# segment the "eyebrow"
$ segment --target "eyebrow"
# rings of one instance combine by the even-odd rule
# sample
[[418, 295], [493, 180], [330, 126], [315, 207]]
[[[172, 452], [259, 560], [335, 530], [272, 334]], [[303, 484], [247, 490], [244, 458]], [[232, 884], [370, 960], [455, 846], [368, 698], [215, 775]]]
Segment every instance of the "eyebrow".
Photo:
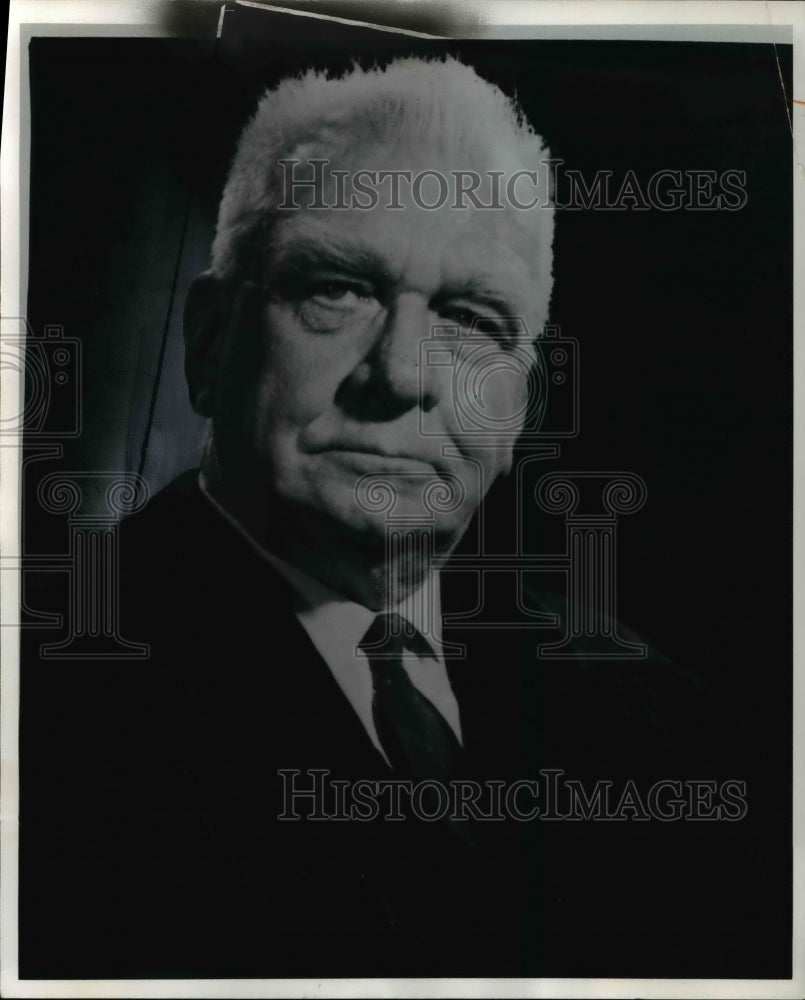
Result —
[[513, 298], [508, 295], [505, 290], [489, 285], [485, 280], [475, 280], [471, 279], [460, 283], [448, 284], [435, 295], [434, 299], [440, 303], [457, 299], [466, 299], [475, 303], [485, 305], [497, 311], [502, 315], [513, 315], [516, 311]]
[[389, 279], [389, 269], [380, 256], [370, 249], [359, 244], [342, 241], [336, 243], [318, 236], [314, 238], [296, 236], [275, 245], [269, 256], [270, 265], [276, 268], [281, 278], [308, 275], [311, 270], [335, 270], [378, 281]]
[[[334, 240], [323, 234], [307, 236], [293, 234], [284, 240], [280, 237], [273, 245], [269, 255], [269, 266], [274, 269], [280, 282], [308, 277], [315, 270], [331, 270], [359, 277], [378, 285], [389, 284], [393, 278], [389, 265], [380, 254], [361, 242], [344, 239]], [[496, 310], [502, 315], [514, 316], [519, 314], [523, 307], [517, 305], [521, 297], [509, 291], [505, 286], [490, 281], [489, 275], [485, 273], [454, 282], [448, 281], [431, 296], [431, 301], [441, 304], [456, 299], [465, 298]]]

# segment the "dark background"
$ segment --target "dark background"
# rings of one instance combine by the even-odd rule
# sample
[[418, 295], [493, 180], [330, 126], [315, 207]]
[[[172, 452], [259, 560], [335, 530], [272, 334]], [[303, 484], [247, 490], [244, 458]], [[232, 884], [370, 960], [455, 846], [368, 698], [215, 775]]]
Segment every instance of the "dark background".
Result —
[[[404, 53], [451, 52], [517, 99], [553, 152], [586, 177], [607, 168], [619, 179], [630, 168], [644, 182], [658, 169], [746, 170], [748, 202], [738, 212], [558, 212], [552, 321], [580, 342], [581, 434], [534, 474], [561, 469], [631, 471], [648, 485], [648, 504], [620, 522], [618, 616], [674, 660], [693, 669], [716, 689], [746, 737], [734, 760], [759, 762], [748, 789], [749, 817], [773, 865], [768, 874], [778, 887], [779, 908], [767, 920], [768, 940], [758, 940], [757, 975], [784, 975], [790, 901], [792, 249], [791, 141], [785, 103], [790, 95], [791, 47], [765, 44], [553, 41], [430, 42], [329, 25], [325, 35], [314, 21], [292, 18], [239, 11], [228, 20], [223, 40], [39, 39], [31, 41], [31, 179], [29, 320], [35, 332], [54, 322], [82, 343], [83, 428], [58, 462], [35, 462], [27, 474], [26, 550], [45, 552], [62, 527], [31, 502], [37, 477], [54, 470], [141, 471], [154, 492], [197, 459], [203, 424], [190, 412], [182, 375], [181, 312], [185, 289], [206, 263], [217, 203], [237, 136], [264, 86], [310, 65], [339, 69]], [[486, 506], [491, 546], [509, 545], [514, 484], [497, 487]], [[534, 525], [544, 551], [563, 546], [562, 518], [546, 519], [535, 510]]]

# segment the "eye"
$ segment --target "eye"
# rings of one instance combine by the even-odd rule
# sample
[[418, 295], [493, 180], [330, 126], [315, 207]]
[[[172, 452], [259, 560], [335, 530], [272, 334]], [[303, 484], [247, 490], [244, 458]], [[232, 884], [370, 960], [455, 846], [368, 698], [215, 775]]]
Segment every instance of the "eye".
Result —
[[382, 308], [373, 286], [367, 282], [348, 278], [327, 277], [307, 282], [298, 293], [297, 304], [300, 318], [309, 329], [317, 331], [330, 331], [346, 328], [354, 328], [356, 324], [363, 325], [372, 321]]
[[473, 336], [486, 336], [498, 341], [504, 346], [508, 345], [509, 339], [508, 323], [503, 318], [490, 311], [476, 309], [470, 306], [456, 305], [446, 305], [439, 310], [440, 315], [450, 322], [458, 324], [464, 332]]
[[469, 308], [453, 307], [442, 310], [446, 316], [459, 324], [463, 328], [470, 330], [479, 317], [477, 313]]
[[358, 283], [345, 280], [321, 280], [310, 284], [305, 290], [305, 297], [324, 304], [345, 306], [356, 305], [372, 298], [371, 291]]

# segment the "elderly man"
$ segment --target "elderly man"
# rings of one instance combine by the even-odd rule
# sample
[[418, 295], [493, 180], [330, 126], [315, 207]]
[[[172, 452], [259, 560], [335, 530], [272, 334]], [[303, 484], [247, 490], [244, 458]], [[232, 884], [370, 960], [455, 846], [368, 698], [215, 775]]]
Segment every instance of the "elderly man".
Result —
[[[446, 573], [447, 562], [492, 483], [512, 467], [514, 443], [529, 409], [537, 356], [533, 340], [548, 318], [553, 217], [546, 195], [543, 143], [504, 94], [458, 62], [406, 59], [335, 80], [310, 72], [267, 93], [240, 141], [221, 204], [210, 269], [193, 284], [186, 306], [187, 375], [192, 404], [211, 421], [202, 467], [180, 477], [121, 529], [123, 634], [151, 646], [146, 666], [83, 665], [84, 714], [69, 720], [77, 780], [62, 787], [65, 813], [55, 825], [29, 811], [30, 849], [47, 868], [48, 906], [34, 920], [54, 975], [188, 976], [620, 974], [637, 948], [650, 975], [673, 971], [650, 963], [667, 938], [640, 916], [659, 890], [671, 917], [686, 903], [670, 851], [660, 874], [622, 825], [560, 824], [549, 777], [594, 763], [597, 777], [637, 779], [654, 751], [669, 736], [661, 721], [681, 702], [677, 683], [645, 685], [646, 664], [591, 671], [573, 661], [538, 666], [533, 631], [442, 627], [445, 609], [472, 611], [482, 593], [488, 622], [513, 621], [512, 601], [471, 574]], [[446, 814], [433, 787], [414, 804], [393, 792], [403, 780], [453, 783], [474, 806]], [[48, 861], [43, 843], [55, 835], [70, 853], [69, 866]], [[467, 433], [462, 404], [479, 406], [484, 434]], [[480, 387], [481, 400], [461, 400], [462, 386]], [[57, 696], [48, 719], [64, 728]], [[455, 378], [460, 365], [474, 366], [473, 378]], [[533, 821], [539, 791], [543, 823]]]
[[[187, 304], [187, 371], [194, 408], [213, 420], [201, 486], [269, 557], [304, 573], [364, 608], [385, 609], [422, 584], [432, 567], [407, 558], [390, 574], [384, 542], [385, 518], [358, 502], [356, 486], [363, 476], [386, 476], [396, 492], [395, 516], [423, 516], [423, 491], [431, 481], [461, 492], [461, 501], [438, 517], [435, 556], [451, 552], [490, 484], [510, 467], [517, 428], [510, 417], [524, 410], [529, 388], [524, 352], [535, 350], [521, 330], [540, 331], [546, 319], [551, 286], [552, 213], [545, 194], [541, 210], [518, 211], [510, 205], [488, 208], [481, 196], [497, 177], [537, 172], [547, 152], [502, 94], [459, 63], [401, 60], [382, 72], [357, 70], [343, 80], [326, 80], [311, 73], [266, 95], [241, 141], [222, 200], [211, 271], [196, 282]], [[454, 388], [456, 365], [479, 364], [473, 357], [420, 366], [423, 344], [445, 326], [454, 339], [480, 327], [491, 349], [479, 355], [488, 373], [483, 400], [489, 428], [503, 427], [493, 440], [464, 440]], [[468, 176], [478, 190], [463, 198]], [[403, 589], [390, 595], [391, 578]], [[516, 348], [518, 365], [506, 359]], [[377, 185], [367, 198], [367, 182]]]
[[[435, 565], [453, 550], [489, 486], [510, 467], [517, 430], [511, 416], [526, 411], [534, 346], [524, 329], [538, 331], [546, 320], [551, 281], [552, 215], [546, 199], [542, 211], [517, 211], [513, 206], [486, 209], [478, 193], [465, 203], [459, 186], [468, 175], [482, 194], [496, 177], [537, 170], [546, 150], [502, 94], [460, 63], [400, 60], [382, 72], [357, 70], [342, 80], [326, 80], [312, 73], [265, 96], [240, 143], [222, 201], [210, 272], [197, 280], [187, 301], [187, 375], [193, 404], [213, 424], [201, 471], [201, 491], [292, 586], [301, 622], [381, 753], [372, 715], [372, 682], [367, 658], [358, 649], [377, 612], [401, 611], [407, 621], [428, 609], [430, 631], [438, 629], [440, 597]], [[441, 485], [450, 498], [435, 517], [433, 547], [410, 544], [390, 554], [386, 515], [361, 498], [381, 482], [393, 490], [393, 516], [428, 525], [428, 491]], [[487, 422], [499, 434], [474, 441], [463, 432], [454, 388], [457, 365], [482, 367]], [[459, 736], [459, 714], [439, 651], [410, 662], [413, 683], [435, 702]], [[452, 364], [428, 364], [422, 348], [426, 345], [443, 358], [451, 350]], [[427, 172], [441, 206], [424, 183], [402, 183]], [[480, 330], [468, 354], [456, 339]], [[366, 199], [367, 179], [377, 181], [373, 199]], [[444, 344], [431, 333], [441, 328], [449, 332]]]

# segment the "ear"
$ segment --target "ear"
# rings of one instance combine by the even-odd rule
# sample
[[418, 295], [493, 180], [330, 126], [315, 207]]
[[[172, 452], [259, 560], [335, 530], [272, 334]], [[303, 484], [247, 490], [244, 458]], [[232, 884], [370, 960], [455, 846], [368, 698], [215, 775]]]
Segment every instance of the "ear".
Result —
[[228, 309], [224, 283], [208, 271], [199, 275], [191, 285], [186, 298], [184, 313], [185, 370], [191, 404], [194, 410], [202, 416], [211, 417], [213, 412], [214, 389], [227, 326]]

